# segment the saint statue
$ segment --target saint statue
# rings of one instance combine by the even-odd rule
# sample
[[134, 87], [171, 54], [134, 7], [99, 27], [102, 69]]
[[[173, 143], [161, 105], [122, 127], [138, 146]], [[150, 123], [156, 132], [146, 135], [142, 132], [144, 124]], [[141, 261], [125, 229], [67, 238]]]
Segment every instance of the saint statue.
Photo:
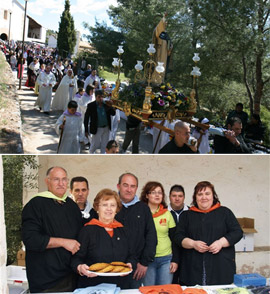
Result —
[[155, 63], [159, 62], [163, 62], [164, 64], [165, 71], [163, 73], [159, 74], [155, 71], [152, 76], [152, 82], [158, 84], [160, 84], [164, 82], [168, 69], [169, 63], [170, 58], [173, 46], [171, 41], [166, 30], [167, 23], [166, 20], [167, 13], [166, 12], [154, 30], [153, 33], [152, 41], [155, 46], [156, 52], [154, 58]]

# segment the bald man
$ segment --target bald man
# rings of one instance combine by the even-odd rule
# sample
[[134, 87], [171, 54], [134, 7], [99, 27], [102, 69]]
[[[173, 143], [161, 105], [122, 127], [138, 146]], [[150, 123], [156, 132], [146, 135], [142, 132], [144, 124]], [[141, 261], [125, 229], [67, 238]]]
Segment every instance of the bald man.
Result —
[[77, 235], [82, 225], [82, 219], [80, 210], [77, 205], [66, 193], [68, 185], [68, 181], [67, 172], [61, 167], [51, 167], [47, 172], [45, 180], [47, 187], [47, 191], [38, 193], [27, 203], [23, 209], [22, 216], [22, 231], [23, 239], [26, 249], [26, 269], [30, 292], [32, 293], [59, 292], [71, 292], [76, 288], [75, 280], [75, 276], [70, 267], [70, 262], [71, 256], [79, 250], [80, 244], [76, 241]]
[[169, 142], [160, 149], [159, 153], [162, 154], [184, 154], [182, 153], [190, 154], [197, 153], [197, 148], [196, 144], [194, 145], [189, 145], [190, 132], [190, 128], [188, 124], [182, 121], [178, 121], [175, 125], [174, 129], [175, 135], [170, 142]]

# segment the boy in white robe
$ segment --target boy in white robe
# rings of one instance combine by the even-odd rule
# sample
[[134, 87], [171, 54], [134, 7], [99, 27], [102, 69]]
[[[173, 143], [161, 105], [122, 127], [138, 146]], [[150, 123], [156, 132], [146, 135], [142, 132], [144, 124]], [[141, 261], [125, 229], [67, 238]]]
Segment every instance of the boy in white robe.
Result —
[[60, 135], [60, 140], [57, 154], [58, 153], [73, 154], [80, 154], [80, 139], [82, 135], [82, 117], [81, 113], [77, 112], [78, 105], [76, 101], [69, 101], [67, 109], [58, 119], [55, 125], [56, 134]]

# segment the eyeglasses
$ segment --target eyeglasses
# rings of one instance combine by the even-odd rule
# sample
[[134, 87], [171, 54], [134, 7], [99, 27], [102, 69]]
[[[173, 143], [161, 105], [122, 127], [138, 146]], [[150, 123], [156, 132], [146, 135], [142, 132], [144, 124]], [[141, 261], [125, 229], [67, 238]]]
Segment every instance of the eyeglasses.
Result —
[[61, 183], [67, 184], [69, 180], [68, 178], [47, 178], [50, 180], [55, 183], [58, 183], [63, 182]]
[[156, 195], [163, 195], [163, 192], [161, 191], [156, 192], [158, 191], [151, 191], [147, 194]]

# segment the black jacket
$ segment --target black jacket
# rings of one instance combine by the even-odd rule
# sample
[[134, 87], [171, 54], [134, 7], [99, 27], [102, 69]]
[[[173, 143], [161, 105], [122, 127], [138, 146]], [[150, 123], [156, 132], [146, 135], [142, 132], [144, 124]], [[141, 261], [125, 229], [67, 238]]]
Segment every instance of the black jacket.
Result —
[[159, 151], [160, 154], [194, 154], [197, 152], [192, 151], [185, 143], [182, 147], [178, 147], [175, 142], [174, 138], [172, 138], [171, 141], [170, 141], [162, 147]]
[[251, 149], [247, 146], [243, 139], [242, 135], [238, 135], [237, 138], [241, 145], [237, 146], [232, 143], [225, 137], [217, 135], [215, 135], [214, 138], [214, 147], [215, 153], [220, 154], [224, 154], [243, 153], [251, 153]]
[[136, 261], [145, 266], [149, 266], [147, 265], [154, 260], [155, 255], [156, 251], [157, 239], [156, 231], [152, 215], [148, 206], [144, 203], [140, 201], [132, 205], [127, 208], [123, 206], [120, 212], [116, 215], [116, 219], [124, 225], [128, 229], [129, 235], [129, 239], [133, 253], [134, 251], [136, 256]]
[[[92, 134], [96, 134], [97, 132], [98, 117], [97, 108], [97, 104], [95, 100], [87, 105], [87, 108], [84, 119], [85, 132], [89, 133], [88, 132], [88, 128], [89, 120], [90, 118], [90, 133]], [[110, 116], [114, 116], [115, 114], [116, 113], [114, 108], [110, 107], [106, 104], [104, 104], [105, 109], [108, 123], [109, 128], [111, 131], [111, 120]]]
[[53, 199], [41, 197], [35, 197], [28, 202], [25, 206], [22, 213], [22, 235], [26, 250], [26, 271], [31, 293], [37, 293], [54, 286], [63, 278], [72, 272], [70, 262], [72, 253], [61, 247], [57, 248], [46, 249], [49, 242], [50, 237], [55, 237], [73, 239], [77, 239], [80, 230], [82, 226], [82, 220], [81, 213], [76, 203], [67, 196], [66, 203], [60, 204]]
[[202, 285], [203, 281], [203, 264], [205, 268], [206, 285], [224, 285], [233, 283], [234, 275], [236, 271], [235, 254], [234, 244], [235, 244], [242, 238], [243, 232], [237, 220], [231, 210], [222, 206], [212, 211], [207, 213], [196, 212], [191, 210], [184, 211], [181, 215], [181, 219], [177, 226], [175, 236], [175, 243], [182, 247], [182, 242], [184, 238], [191, 238], [189, 239], [204, 241], [208, 246], [222, 237], [226, 238], [230, 245], [230, 247], [222, 248], [218, 254], [213, 254], [210, 252], [201, 253], [193, 249], [183, 249], [183, 253], [180, 265], [180, 281], [182, 281], [183, 285], [192, 286], [197, 284]]
[[[95, 263], [109, 263], [114, 261], [131, 262], [134, 268], [135, 261], [134, 256], [130, 250], [127, 231], [125, 227], [115, 228], [113, 236], [112, 238], [105, 229], [96, 225], [87, 225], [81, 229], [78, 240], [81, 245], [80, 250], [72, 257], [71, 266], [75, 273], [79, 264], [86, 264], [90, 266]], [[127, 289], [129, 286], [129, 280], [131, 275], [124, 277], [106, 277], [100, 276], [92, 278], [88, 278], [85, 276], [80, 276], [78, 282], [78, 288], [98, 285], [101, 283], [108, 283], [115, 284], [122, 289]]]

